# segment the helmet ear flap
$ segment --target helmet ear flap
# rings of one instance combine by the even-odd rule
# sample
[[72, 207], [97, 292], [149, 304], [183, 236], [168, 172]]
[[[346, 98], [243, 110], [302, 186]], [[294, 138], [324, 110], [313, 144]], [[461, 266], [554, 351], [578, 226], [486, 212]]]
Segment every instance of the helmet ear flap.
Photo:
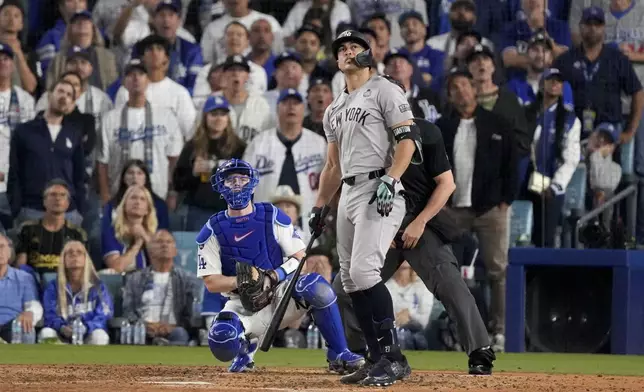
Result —
[[370, 48], [361, 52], [356, 55], [355, 60], [358, 66], [365, 68], [374, 66], [373, 65], [373, 60], [371, 50]]

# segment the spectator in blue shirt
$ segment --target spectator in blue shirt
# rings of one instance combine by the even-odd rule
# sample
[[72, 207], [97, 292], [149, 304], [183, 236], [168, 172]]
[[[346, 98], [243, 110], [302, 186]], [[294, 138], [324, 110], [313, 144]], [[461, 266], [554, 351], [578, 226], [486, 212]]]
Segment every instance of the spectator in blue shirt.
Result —
[[87, 0], [58, 0], [58, 5], [61, 18], [57, 20], [55, 26], [44, 34], [36, 46], [36, 51], [40, 64], [40, 68], [42, 71], [42, 75], [38, 75], [41, 79], [45, 75], [50, 62], [59, 50], [61, 41], [65, 33], [68, 21], [77, 12], [88, 10]]
[[82, 323], [83, 339], [85, 344], [98, 345], [109, 345], [109, 337], [107, 331], [107, 323], [113, 314], [113, 306], [112, 299], [106, 287], [99, 279], [89, 255], [84, 245], [78, 241], [70, 241], [65, 246], [60, 254], [61, 261], [58, 266], [57, 278], [49, 283], [43, 295], [44, 313], [44, 327], [39, 334], [39, 341], [43, 342], [51, 340], [69, 342], [72, 338], [72, 324], [75, 319], [80, 319]]
[[108, 230], [102, 232], [102, 240], [103, 256], [105, 264], [112, 272], [120, 273], [145, 268], [148, 264], [148, 258], [145, 248], [158, 228], [158, 223], [153, 199], [150, 192], [144, 186], [132, 185], [126, 191], [121, 202], [116, 209], [116, 213], [112, 223]]
[[181, 0], [168, 0], [159, 2], [152, 17], [152, 23], [157, 34], [167, 39], [170, 43], [170, 63], [168, 71], [168, 75], [171, 79], [185, 87], [192, 95], [197, 75], [200, 71], [203, 65], [202, 55], [200, 46], [177, 36], [177, 32], [181, 26], [182, 21], [181, 16], [182, 5]]
[[563, 97], [563, 82], [561, 74], [558, 69], [550, 68], [543, 73], [537, 98], [526, 110], [526, 116], [534, 131], [528, 180], [524, 191], [527, 199], [532, 201], [534, 209], [533, 243], [539, 247], [554, 247], [557, 226], [561, 220], [561, 213], [566, 189], [581, 158], [580, 136], [581, 124], [571, 107], [565, 105]]
[[[570, 13], [570, 5], [575, 0], [536, 0], [547, 4], [546, 14], [550, 17], [562, 21], [567, 21]], [[507, 6], [507, 13], [510, 21], [522, 18], [523, 13], [522, 9], [522, 3], [526, 0], [506, 0]], [[576, 0], [582, 3], [585, 2], [582, 0]]]
[[415, 83], [422, 87], [432, 87], [435, 91], [439, 91], [441, 87], [443, 78], [444, 59], [445, 53], [431, 48], [426, 42], [426, 28], [421, 14], [415, 11], [407, 11], [400, 16], [398, 21], [405, 46], [399, 49], [399, 52], [410, 55], [415, 62], [416, 74], [414, 78]]
[[[605, 122], [614, 124], [618, 129], [624, 129], [620, 136], [621, 143], [625, 143], [631, 140], [640, 122], [641, 115], [644, 108], [644, 93], [640, 82], [628, 58], [616, 47], [604, 44], [605, 30], [604, 11], [597, 7], [591, 7], [584, 10], [580, 24], [582, 43], [579, 48], [574, 48], [561, 56], [554, 62], [553, 66], [561, 71], [564, 79], [570, 82], [574, 96], [575, 113], [582, 122], [582, 131], [586, 134], [592, 132], [596, 125]], [[630, 114], [622, 127], [622, 94], [632, 98]]]
[[12, 326], [13, 320], [18, 319], [24, 331], [33, 331], [34, 326], [41, 320], [43, 311], [39, 300], [38, 289], [34, 279], [29, 273], [13, 268], [9, 265], [12, 253], [10, 242], [4, 235], [0, 234], [0, 344], [11, 341]]
[[536, 33], [541, 32], [546, 35], [551, 42], [555, 59], [571, 47], [570, 29], [568, 27], [567, 23], [550, 17], [546, 13], [544, 0], [522, 0], [522, 10], [521, 17], [507, 26], [504, 32], [502, 42], [500, 46], [503, 51], [503, 60], [505, 67], [511, 67], [526, 70], [529, 64], [529, 60], [526, 55], [529, 40]]
[[43, 191], [47, 183], [53, 179], [60, 178], [68, 184], [71, 199], [67, 219], [80, 226], [85, 203], [85, 159], [83, 147], [83, 136], [75, 122], [64, 117], [75, 107], [76, 94], [74, 86], [65, 80], [58, 80], [49, 93], [49, 105], [46, 111], [32, 120], [18, 126], [12, 135], [10, 150], [10, 164], [7, 191], [14, 219], [23, 211], [24, 220], [37, 219], [44, 214], [44, 208], [42, 203]]
[[[507, 86], [517, 97], [521, 106], [527, 106], [534, 102], [539, 91], [542, 75], [545, 69], [550, 68], [554, 60], [552, 43], [544, 33], [537, 33], [531, 39], [528, 46], [527, 55], [529, 61], [529, 65], [526, 73], [522, 74], [518, 74], [509, 81]], [[563, 83], [563, 99], [565, 105], [572, 107], [573, 103], [573, 96], [570, 84], [566, 80]]]

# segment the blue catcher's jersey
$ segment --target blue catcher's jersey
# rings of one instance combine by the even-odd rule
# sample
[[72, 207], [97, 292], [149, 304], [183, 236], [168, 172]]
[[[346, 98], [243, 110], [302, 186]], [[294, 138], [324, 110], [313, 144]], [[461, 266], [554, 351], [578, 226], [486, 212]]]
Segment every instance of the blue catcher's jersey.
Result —
[[297, 266], [297, 260], [291, 260], [284, 264], [286, 257], [291, 256], [304, 249], [305, 246], [287, 215], [270, 203], [256, 203], [252, 213], [242, 217], [229, 217], [225, 210], [212, 216], [197, 236], [198, 252], [198, 263], [197, 276], [202, 277], [215, 274], [227, 276], [236, 276], [236, 261], [249, 263], [261, 269], [268, 270], [282, 268], [286, 274], [293, 272]]

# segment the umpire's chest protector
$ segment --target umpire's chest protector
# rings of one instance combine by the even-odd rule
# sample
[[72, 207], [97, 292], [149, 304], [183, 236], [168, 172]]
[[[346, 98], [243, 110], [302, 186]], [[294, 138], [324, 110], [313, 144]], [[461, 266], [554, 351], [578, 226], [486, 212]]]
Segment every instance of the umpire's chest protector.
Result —
[[277, 211], [270, 203], [257, 203], [252, 214], [238, 218], [231, 218], [223, 211], [210, 218], [210, 224], [219, 243], [222, 268], [222, 275], [231, 277], [236, 275], [235, 262], [239, 261], [248, 263], [262, 269], [275, 269], [283, 263], [282, 250], [275, 237], [273, 226]]

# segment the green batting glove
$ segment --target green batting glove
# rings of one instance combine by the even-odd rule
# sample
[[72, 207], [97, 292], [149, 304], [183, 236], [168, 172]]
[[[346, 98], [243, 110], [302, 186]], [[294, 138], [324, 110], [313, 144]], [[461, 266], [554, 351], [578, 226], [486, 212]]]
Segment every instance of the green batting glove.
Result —
[[393, 208], [393, 204], [396, 192], [395, 190], [395, 186], [399, 181], [388, 175], [385, 175], [379, 178], [380, 183], [369, 202], [370, 206], [375, 200], [378, 213], [384, 217], [389, 215]]

